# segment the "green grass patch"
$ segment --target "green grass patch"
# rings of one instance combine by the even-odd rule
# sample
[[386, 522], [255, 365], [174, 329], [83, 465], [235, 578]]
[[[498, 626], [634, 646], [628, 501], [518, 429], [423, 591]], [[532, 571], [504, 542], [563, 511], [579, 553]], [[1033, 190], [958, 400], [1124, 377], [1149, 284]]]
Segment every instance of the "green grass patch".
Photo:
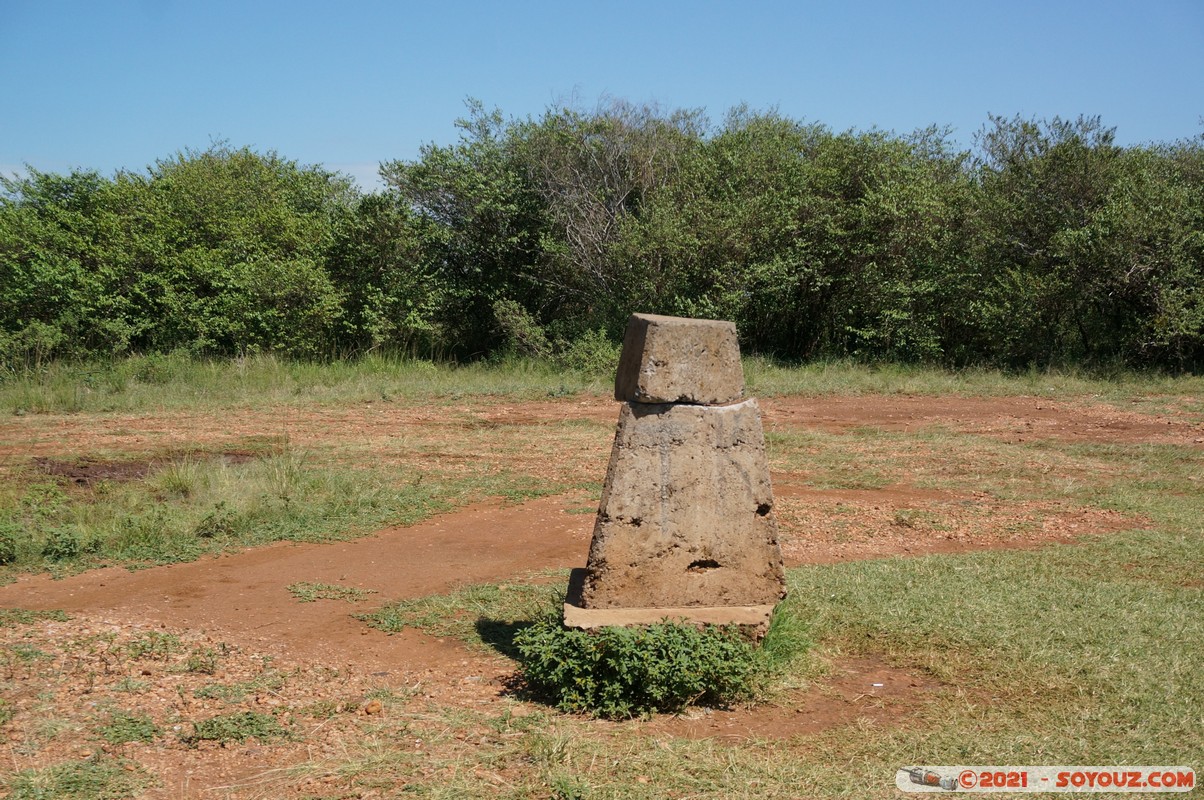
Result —
[[0, 488], [0, 525], [12, 544], [12, 558], [0, 568], [0, 575], [47, 570], [58, 575], [113, 563], [135, 566], [190, 561], [207, 554], [277, 541], [325, 541], [351, 538], [391, 524], [411, 524], [460, 504], [491, 496], [517, 502], [562, 490], [560, 484], [482, 464], [453, 473], [411, 468], [366, 465], [362, 468], [338, 464], [333, 453], [302, 451], [285, 445], [247, 461], [233, 462], [220, 458], [180, 457], [157, 467], [142, 479], [80, 486], [39, 476], [32, 469], [18, 470], [15, 480]]
[[300, 362], [264, 354], [235, 359], [200, 359], [181, 354], [133, 356], [108, 362], [76, 363], [58, 362], [15, 374], [0, 375], [0, 412], [12, 414], [94, 412], [184, 408], [215, 408], [265, 404], [294, 406], [398, 401], [419, 398], [479, 396], [503, 396], [532, 399], [605, 391], [612, 377], [587, 370], [567, 370], [556, 364], [515, 359], [493, 364], [479, 363], [460, 365], [375, 355], [322, 363]]
[[371, 627], [388, 632], [399, 632], [408, 627], [421, 630], [434, 636], [455, 638], [473, 647], [490, 647], [512, 654], [512, 640], [516, 630], [556, 612], [562, 602], [568, 575], [566, 570], [554, 573], [554, 583], [513, 582], [469, 585], [447, 594], [400, 601], [389, 604], [373, 612], [356, 616]]
[[891, 364], [865, 364], [847, 360], [821, 361], [804, 364], [790, 364], [755, 356], [746, 356], [743, 361], [748, 396], [802, 395], [806, 396], [891, 394], [937, 396], [1029, 396], [1055, 398], [1086, 397], [1117, 403], [1148, 402], [1151, 395], [1204, 396], [1204, 376], [1174, 376], [1153, 372], [1110, 370], [1094, 372], [1084, 369], [1034, 369], [1017, 373], [981, 368], [957, 370], [921, 365]]
[[177, 635], [155, 631], [149, 631], [135, 637], [125, 645], [125, 649], [130, 658], [166, 661], [176, 654], [182, 651], [184, 646], [181, 640]]
[[230, 684], [214, 683], [206, 684], [193, 691], [195, 697], [203, 699], [219, 699], [229, 703], [237, 703], [243, 701], [248, 694], [254, 694], [260, 692], [277, 692], [286, 685], [288, 679], [286, 675], [276, 670], [268, 670], [248, 680]]
[[234, 714], [220, 715], [193, 724], [193, 731], [180, 737], [184, 744], [194, 746], [203, 741], [211, 741], [223, 744], [230, 743], [241, 743], [253, 738], [262, 744], [276, 740], [291, 738], [291, 732], [279, 723], [275, 717], [258, 712], [243, 712]]
[[21, 642], [5, 646], [4, 650], [17, 662], [28, 664], [40, 661], [46, 661], [53, 660], [53, 655], [38, 647], [32, 644]]
[[135, 713], [123, 710], [118, 710], [111, 713], [107, 721], [95, 728], [100, 737], [111, 744], [120, 744], [132, 742], [150, 743], [161, 733], [160, 729], [148, 715]]
[[[235, 359], [202, 359], [178, 354], [127, 357], [105, 362], [77, 363], [57, 362], [21, 372], [0, 375], [0, 413], [65, 413], [271, 405], [303, 406], [481, 396], [500, 396], [531, 399], [610, 391], [611, 370], [569, 369], [558, 363], [515, 358], [462, 365], [376, 355], [319, 363], [291, 361], [267, 353]], [[1085, 370], [1035, 370], [1011, 374], [989, 369], [950, 370], [917, 365], [867, 365], [845, 360], [794, 365], [749, 355], [743, 361], [750, 396], [858, 394], [889, 394], [1070, 397], [1089, 396], [1116, 403], [1145, 402], [1149, 395], [1204, 396], [1204, 378], [1121, 371], [1094, 374]]]
[[1, 780], [6, 784], [9, 800], [122, 800], [137, 796], [153, 782], [141, 767], [124, 759], [104, 758], [90, 758], [82, 760], [66, 762], [39, 769], [20, 770]]
[[21, 625], [30, 625], [40, 620], [49, 620], [61, 622], [66, 622], [69, 618], [67, 614], [60, 610], [32, 610], [16, 608], [0, 608], [0, 628]]
[[131, 694], [141, 694], [150, 690], [151, 686], [151, 682], [126, 676], [113, 685], [113, 691]]
[[[1029, 552], [987, 552], [966, 555], [862, 562], [792, 571], [791, 584], [820, 640], [845, 651], [880, 653], [897, 662], [925, 670], [960, 691], [969, 702], [949, 703], [947, 720], [915, 737], [932, 763], [1197, 763], [1204, 753], [1197, 735], [1204, 698], [1197, 667], [1204, 661], [1204, 620], [1201, 589], [1147, 580], [1146, 575], [1186, 557], [1194, 565], [1204, 564], [1204, 539], [1140, 531]], [[1134, 570], [1124, 551], [1144, 553], [1144, 566]]]

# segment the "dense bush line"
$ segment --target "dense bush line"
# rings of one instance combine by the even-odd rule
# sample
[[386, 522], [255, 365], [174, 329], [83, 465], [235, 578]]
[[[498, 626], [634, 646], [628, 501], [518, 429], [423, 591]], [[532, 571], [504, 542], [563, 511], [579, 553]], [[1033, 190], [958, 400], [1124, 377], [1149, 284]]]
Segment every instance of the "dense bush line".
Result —
[[936, 128], [905, 134], [844, 131], [738, 107], [715, 126], [700, 114], [611, 101], [589, 111], [554, 106], [537, 119], [510, 120], [471, 103], [458, 143], [425, 146], [416, 160], [383, 163], [384, 192], [361, 194], [345, 176], [223, 143], [160, 161], [143, 172], [47, 174], [32, 169], [0, 180], [0, 358], [9, 370], [53, 358], [180, 351], [215, 355], [270, 351], [310, 359], [382, 350], [463, 359], [511, 351], [575, 364], [615, 340], [631, 310], [734, 319], [746, 350], [791, 359], [831, 357], [988, 366], [1120, 365], [1200, 371], [1204, 366], [1204, 138], [1123, 148], [1096, 118], [1042, 121], [992, 116], [966, 152]]

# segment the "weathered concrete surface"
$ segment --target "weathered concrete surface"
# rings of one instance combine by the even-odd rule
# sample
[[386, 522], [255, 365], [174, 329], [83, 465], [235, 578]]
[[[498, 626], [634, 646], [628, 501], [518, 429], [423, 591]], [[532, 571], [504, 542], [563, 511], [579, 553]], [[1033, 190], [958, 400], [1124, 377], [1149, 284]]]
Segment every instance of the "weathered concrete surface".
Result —
[[752, 399], [729, 406], [623, 403], [591, 546], [581, 604], [585, 608], [658, 608], [773, 605], [784, 596], [784, 573], [773, 512], [773, 502], [758, 404]]
[[634, 313], [627, 326], [615, 383], [616, 400], [643, 403], [681, 403], [720, 405], [739, 401], [743, 395], [744, 382], [735, 325], [731, 322], [693, 319]]

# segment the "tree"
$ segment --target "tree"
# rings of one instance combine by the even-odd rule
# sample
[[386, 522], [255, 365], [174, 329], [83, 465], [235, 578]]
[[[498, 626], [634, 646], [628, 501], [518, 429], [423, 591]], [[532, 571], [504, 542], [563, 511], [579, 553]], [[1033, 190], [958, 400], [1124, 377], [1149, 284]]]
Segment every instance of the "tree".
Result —
[[447, 339], [440, 320], [447, 302], [446, 286], [438, 273], [423, 256], [421, 240], [414, 214], [394, 191], [364, 196], [338, 231], [328, 259], [330, 277], [342, 295], [343, 345], [353, 351], [366, 352], [380, 349], [400, 353], [432, 355], [447, 347]]
[[217, 144], [202, 152], [187, 151], [156, 163], [145, 174], [118, 172], [112, 180], [81, 170], [64, 177], [30, 170], [24, 178], [4, 179], [4, 197], [0, 205], [0, 323], [9, 351], [27, 341], [51, 348], [54, 354], [75, 357], [183, 349], [198, 353], [229, 354], [257, 350], [276, 350], [293, 355], [314, 356], [331, 352], [340, 312], [340, 295], [325, 271], [326, 254], [338, 223], [356, 197], [349, 179], [315, 167], [301, 167], [278, 156]]
[[1115, 348], [1096, 304], [1097, 265], [1072, 258], [1067, 246], [1087, 228], [1108, 199], [1116, 179], [1122, 150], [1114, 144], [1115, 130], [1103, 126], [1098, 117], [1041, 121], [993, 116], [977, 137], [978, 225], [972, 257], [982, 266], [982, 280], [978, 297], [979, 329], [988, 341], [983, 343], [1005, 364], [1047, 364], [1063, 360], [1102, 359]]
[[514, 130], [515, 148], [531, 185], [543, 202], [549, 229], [538, 278], [546, 290], [541, 312], [575, 317], [584, 328], [599, 325], [617, 329], [634, 307], [646, 308], [657, 301], [655, 288], [663, 275], [655, 265], [622, 248], [625, 227], [638, 221], [657, 195], [672, 184], [683, 164], [697, 149], [705, 122], [699, 111], [662, 112], [656, 105], [636, 105], [620, 100], [608, 100], [589, 113], [563, 106], [548, 110], [538, 122], [530, 121]]
[[422, 270], [441, 284], [443, 303], [435, 321], [450, 352], [472, 356], [489, 352], [502, 341], [493, 319], [494, 302], [509, 298], [528, 298], [542, 289], [536, 271], [542, 254], [545, 225], [542, 205], [510, 147], [510, 130], [499, 111], [487, 112], [478, 101], [469, 101], [469, 117], [456, 122], [461, 132], [458, 144], [451, 146], [423, 145], [418, 162], [393, 161], [382, 165], [381, 175], [401, 204], [413, 212]]

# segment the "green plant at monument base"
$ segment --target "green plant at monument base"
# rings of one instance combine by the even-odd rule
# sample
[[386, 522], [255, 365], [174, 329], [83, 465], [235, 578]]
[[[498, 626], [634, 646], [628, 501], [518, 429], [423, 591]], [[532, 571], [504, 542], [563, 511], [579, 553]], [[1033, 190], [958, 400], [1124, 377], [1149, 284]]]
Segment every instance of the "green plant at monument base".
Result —
[[565, 628], [556, 617], [548, 616], [516, 632], [513, 647], [528, 691], [534, 696], [549, 701], [562, 711], [619, 719], [659, 712], [678, 712], [692, 705], [723, 707], [752, 702], [770, 692], [776, 679], [805, 654], [811, 643], [789, 600], [780, 605], [763, 640], [757, 645], [737, 626], [695, 626], [668, 622], [647, 626], [603, 628], [595, 631]]
[[736, 627], [694, 627], [669, 623], [627, 628], [604, 628], [595, 632], [565, 628], [557, 621], [543, 620], [517, 633], [515, 640], [523, 677], [533, 696], [545, 698], [564, 712], [592, 714], [608, 718], [628, 718], [656, 711], [675, 712], [695, 703], [724, 706], [753, 698], [756, 660], [753, 648]]
[[136, 797], [153, 782], [140, 766], [127, 760], [103, 757], [94, 757], [76, 761], [66, 762], [40, 769], [20, 770], [6, 777], [0, 777], [0, 785], [6, 786], [8, 800], [120, 800]]

